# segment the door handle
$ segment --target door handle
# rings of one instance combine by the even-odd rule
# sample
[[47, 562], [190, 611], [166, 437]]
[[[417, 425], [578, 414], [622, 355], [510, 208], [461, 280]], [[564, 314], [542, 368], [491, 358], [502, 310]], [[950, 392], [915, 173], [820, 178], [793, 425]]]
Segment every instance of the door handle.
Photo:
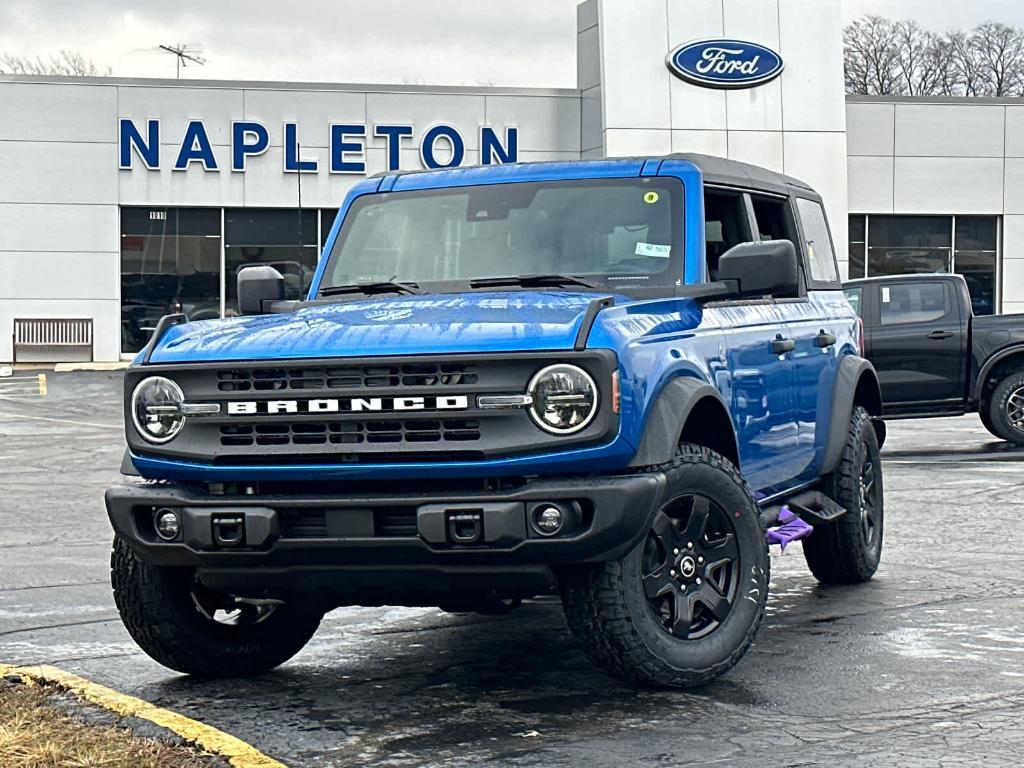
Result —
[[935, 340], [940, 340], [949, 338], [953, 336], [953, 333], [949, 331], [939, 330], [927, 334], [927, 338]]
[[836, 343], [836, 336], [823, 330], [815, 337], [815, 345], [820, 348], [830, 347]]
[[782, 355], [795, 349], [796, 345], [795, 341], [790, 339], [786, 339], [779, 335], [771, 343], [772, 352], [777, 355]]

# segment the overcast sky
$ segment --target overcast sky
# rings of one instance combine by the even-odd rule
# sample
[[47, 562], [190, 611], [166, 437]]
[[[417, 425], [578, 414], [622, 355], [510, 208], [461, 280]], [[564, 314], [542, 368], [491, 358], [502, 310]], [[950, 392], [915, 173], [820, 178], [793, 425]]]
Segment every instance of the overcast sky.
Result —
[[[208, 63], [202, 68], [187, 68], [182, 76], [227, 79], [571, 87], [575, 86], [575, 0], [0, 0], [0, 51], [19, 55], [56, 54], [62, 47], [80, 51], [101, 67], [111, 66], [114, 75], [128, 77], [174, 77], [174, 57], [152, 52], [161, 43], [199, 44]], [[846, 21], [866, 12], [911, 18], [936, 31], [971, 26], [991, 18], [1024, 27], [1024, 1], [1012, 0], [843, 0]]]

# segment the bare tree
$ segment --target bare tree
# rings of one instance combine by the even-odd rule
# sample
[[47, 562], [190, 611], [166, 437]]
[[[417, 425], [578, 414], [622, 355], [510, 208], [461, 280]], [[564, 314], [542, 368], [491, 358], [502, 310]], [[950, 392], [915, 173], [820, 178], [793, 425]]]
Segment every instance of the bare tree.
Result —
[[104, 69], [99, 68], [89, 59], [79, 52], [62, 49], [58, 55], [52, 55], [44, 58], [38, 55], [34, 57], [20, 56], [5, 52], [0, 55], [0, 74], [58, 75], [73, 76], [110, 76], [112, 72], [109, 66]]
[[881, 95], [890, 95], [897, 92], [899, 51], [892, 22], [885, 18], [873, 15], [868, 15], [852, 22], [844, 31], [844, 62], [848, 92]]
[[932, 95], [938, 90], [937, 83], [942, 80], [941, 68], [946, 68], [945, 62], [932, 55], [938, 42], [938, 37], [933, 33], [926, 31], [913, 20], [901, 20], [892, 23], [892, 36], [897, 49], [895, 69], [898, 75], [898, 92], [909, 96], [924, 95]]
[[970, 38], [975, 55], [980, 64], [981, 88], [985, 91], [985, 95], [998, 96], [1019, 96], [1024, 90], [1024, 32], [1017, 28], [994, 22], [987, 22], [973, 29]]
[[912, 20], [893, 21], [883, 17], [868, 15], [852, 22], [844, 31], [844, 60], [847, 92], [870, 95], [1024, 96], [1024, 30], [994, 22], [986, 22], [969, 31], [952, 31], [940, 36], [926, 30]]

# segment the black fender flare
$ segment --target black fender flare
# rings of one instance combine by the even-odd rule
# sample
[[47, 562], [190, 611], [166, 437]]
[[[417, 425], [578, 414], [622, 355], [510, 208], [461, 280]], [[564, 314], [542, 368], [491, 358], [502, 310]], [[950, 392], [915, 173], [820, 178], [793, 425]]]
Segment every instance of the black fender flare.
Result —
[[672, 459], [680, 442], [688, 418], [698, 404], [710, 398], [719, 403], [726, 417], [730, 422], [730, 438], [732, 446], [732, 458], [739, 456], [735, 433], [731, 426], [730, 410], [720, 392], [704, 380], [690, 376], [681, 376], [672, 379], [663, 387], [650, 411], [638, 449], [630, 465], [634, 467], [654, 466], [668, 462]]
[[999, 350], [992, 354], [985, 362], [976, 380], [975, 384], [974, 395], [979, 403], [984, 390], [984, 385], [995, 367], [1004, 360], [1012, 355], [1024, 353], [1024, 344], [1015, 344]]
[[867, 359], [853, 355], [845, 355], [840, 359], [833, 386], [829, 419], [829, 431], [825, 446], [820, 474], [824, 475], [832, 472], [838, 465], [846, 439], [854, 405], [858, 398], [858, 389], [861, 393], [860, 402], [873, 418], [873, 425], [881, 446], [885, 438], [885, 424], [880, 418], [882, 401], [879, 382], [873, 366]]

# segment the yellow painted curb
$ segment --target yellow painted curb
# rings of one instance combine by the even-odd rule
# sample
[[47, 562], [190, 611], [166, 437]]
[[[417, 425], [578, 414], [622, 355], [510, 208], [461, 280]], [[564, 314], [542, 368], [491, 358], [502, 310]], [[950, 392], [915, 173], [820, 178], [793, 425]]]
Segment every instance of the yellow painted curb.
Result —
[[37, 377], [38, 387], [38, 391], [40, 396], [46, 396], [48, 392], [46, 373], [40, 373]]
[[87, 701], [119, 715], [136, 717], [156, 724], [169, 730], [206, 751], [224, 757], [234, 768], [288, 768], [283, 764], [265, 755], [245, 742], [206, 724], [124, 694], [52, 666], [17, 666], [0, 664], [0, 676], [15, 675], [29, 682], [53, 684]]

